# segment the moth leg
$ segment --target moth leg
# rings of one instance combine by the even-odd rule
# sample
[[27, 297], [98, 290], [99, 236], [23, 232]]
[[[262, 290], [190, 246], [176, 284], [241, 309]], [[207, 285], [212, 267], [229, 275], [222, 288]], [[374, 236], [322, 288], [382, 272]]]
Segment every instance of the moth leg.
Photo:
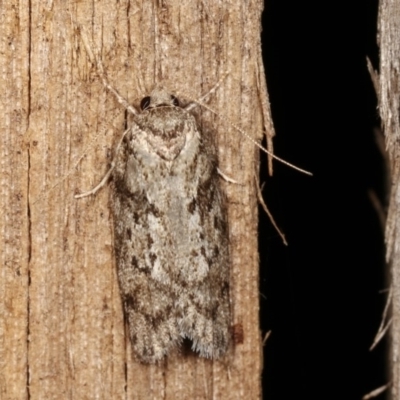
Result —
[[117, 146], [115, 151], [115, 155], [110, 168], [105, 175], [99, 184], [94, 188], [89, 191], [74, 196], [76, 199], [85, 197], [96, 194], [107, 182], [110, 176], [116, 165], [116, 161], [115, 160], [122, 143], [123, 140], [125, 136], [132, 128], [133, 127], [131, 127], [126, 130], [125, 130], [120, 139]]
[[110, 168], [107, 172], [100, 183], [94, 188], [91, 190], [78, 195], [73, 196], [77, 199], [85, 197], [96, 194], [106, 183], [110, 176], [115, 166], [115, 164], [113, 161]]
[[217, 167], [217, 171], [220, 176], [227, 182], [237, 184], [239, 184], [239, 182], [230, 177], [222, 172], [223, 171], [218, 168]]

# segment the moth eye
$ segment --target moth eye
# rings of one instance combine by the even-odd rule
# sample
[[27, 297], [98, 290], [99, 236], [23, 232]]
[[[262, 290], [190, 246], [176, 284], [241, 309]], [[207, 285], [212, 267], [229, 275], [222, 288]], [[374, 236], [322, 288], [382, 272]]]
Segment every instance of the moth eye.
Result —
[[151, 100], [149, 96], [144, 97], [141, 101], [140, 106], [141, 110], [144, 110], [148, 108], [150, 104], [150, 100]]
[[179, 102], [178, 98], [173, 95], [171, 95], [171, 98], [173, 105], [178, 107], [179, 106]]

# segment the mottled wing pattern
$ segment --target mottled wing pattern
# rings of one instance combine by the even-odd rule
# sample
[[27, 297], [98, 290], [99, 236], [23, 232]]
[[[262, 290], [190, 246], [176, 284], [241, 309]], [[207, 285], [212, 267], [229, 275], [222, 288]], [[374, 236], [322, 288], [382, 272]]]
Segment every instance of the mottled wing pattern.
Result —
[[115, 247], [120, 288], [128, 323], [133, 350], [142, 362], [157, 362], [186, 337], [192, 341], [194, 350], [202, 356], [216, 358], [225, 353], [229, 340], [230, 313], [229, 306], [229, 263], [227, 218], [224, 198], [220, 189], [216, 155], [213, 147], [205, 144], [198, 131], [194, 116], [174, 105], [165, 91], [152, 92], [150, 108], [138, 115], [132, 129], [126, 136], [117, 156], [116, 167], [113, 174], [114, 194], [112, 199], [115, 229]]

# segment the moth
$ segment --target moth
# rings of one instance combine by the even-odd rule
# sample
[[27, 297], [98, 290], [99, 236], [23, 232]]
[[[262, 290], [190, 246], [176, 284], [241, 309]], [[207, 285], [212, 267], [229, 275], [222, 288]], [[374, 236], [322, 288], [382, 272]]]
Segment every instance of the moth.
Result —
[[156, 87], [150, 95], [141, 101], [140, 112], [129, 105], [129, 109], [134, 115], [134, 123], [124, 134], [116, 149], [116, 155], [110, 169], [100, 184], [89, 192], [76, 196], [83, 197], [95, 193], [112, 175], [111, 200], [114, 222], [115, 250], [120, 291], [133, 350], [137, 358], [144, 363], [154, 363], [161, 360], [172, 351], [178, 349], [184, 339], [190, 339], [193, 350], [203, 357], [219, 358], [226, 352], [230, 339], [231, 319], [229, 297], [229, 275], [230, 269], [228, 224], [225, 198], [221, 189], [217, 155], [213, 140], [200, 132], [194, 116], [189, 112], [190, 107], [182, 108], [177, 98], [161, 87]]

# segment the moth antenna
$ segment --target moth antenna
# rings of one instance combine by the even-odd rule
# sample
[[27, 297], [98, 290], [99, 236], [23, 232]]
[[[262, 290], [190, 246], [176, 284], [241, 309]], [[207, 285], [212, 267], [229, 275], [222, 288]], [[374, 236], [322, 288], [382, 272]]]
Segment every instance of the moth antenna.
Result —
[[[262, 151], [278, 161], [288, 166], [293, 169], [310, 176], [314, 175], [310, 172], [294, 165], [290, 163], [275, 155], [260, 144], [255, 140], [241, 128], [233, 123], [229, 124], [238, 131], [249, 140]], [[216, 112], [210, 107], [200, 100], [192, 100], [195, 102], [216, 115], [221, 119], [221, 114]], [[192, 97], [188, 95], [185, 92], [181, 92], [182, 95], [190, 99]], [[211, 93], [209, 92], [207, 96]]]
[[[222, 83], [226, 78], [230, 72], [228, 69], [223, 75], [215, 85], [204, 95], [197, 101], [195, 100], [187, 106], [185, 108], [186, 111], [190, 111], [199, 105], [202, 105], [202, 102], [210, 96], [215, 93]], [[178, 90], [177, 93], [181, 93]], [[187, 97], [190, 98], [192, 97]]]
[[103, 85], [112, 93], [113, 93], [119, 103], [133, 115], [138, 115], [138, 111], [131, 105], [128, 102], [108, 81], [101, 59], [98, 55], [94, 53], [92, 49], [95, 48], [86, 34], [85, 29], [81, 25], [76, 22], [73, 22], [77, 27], [79, 31], [87, 54], [92, 64], [96, 66], [97, 73], [102, 81]]

